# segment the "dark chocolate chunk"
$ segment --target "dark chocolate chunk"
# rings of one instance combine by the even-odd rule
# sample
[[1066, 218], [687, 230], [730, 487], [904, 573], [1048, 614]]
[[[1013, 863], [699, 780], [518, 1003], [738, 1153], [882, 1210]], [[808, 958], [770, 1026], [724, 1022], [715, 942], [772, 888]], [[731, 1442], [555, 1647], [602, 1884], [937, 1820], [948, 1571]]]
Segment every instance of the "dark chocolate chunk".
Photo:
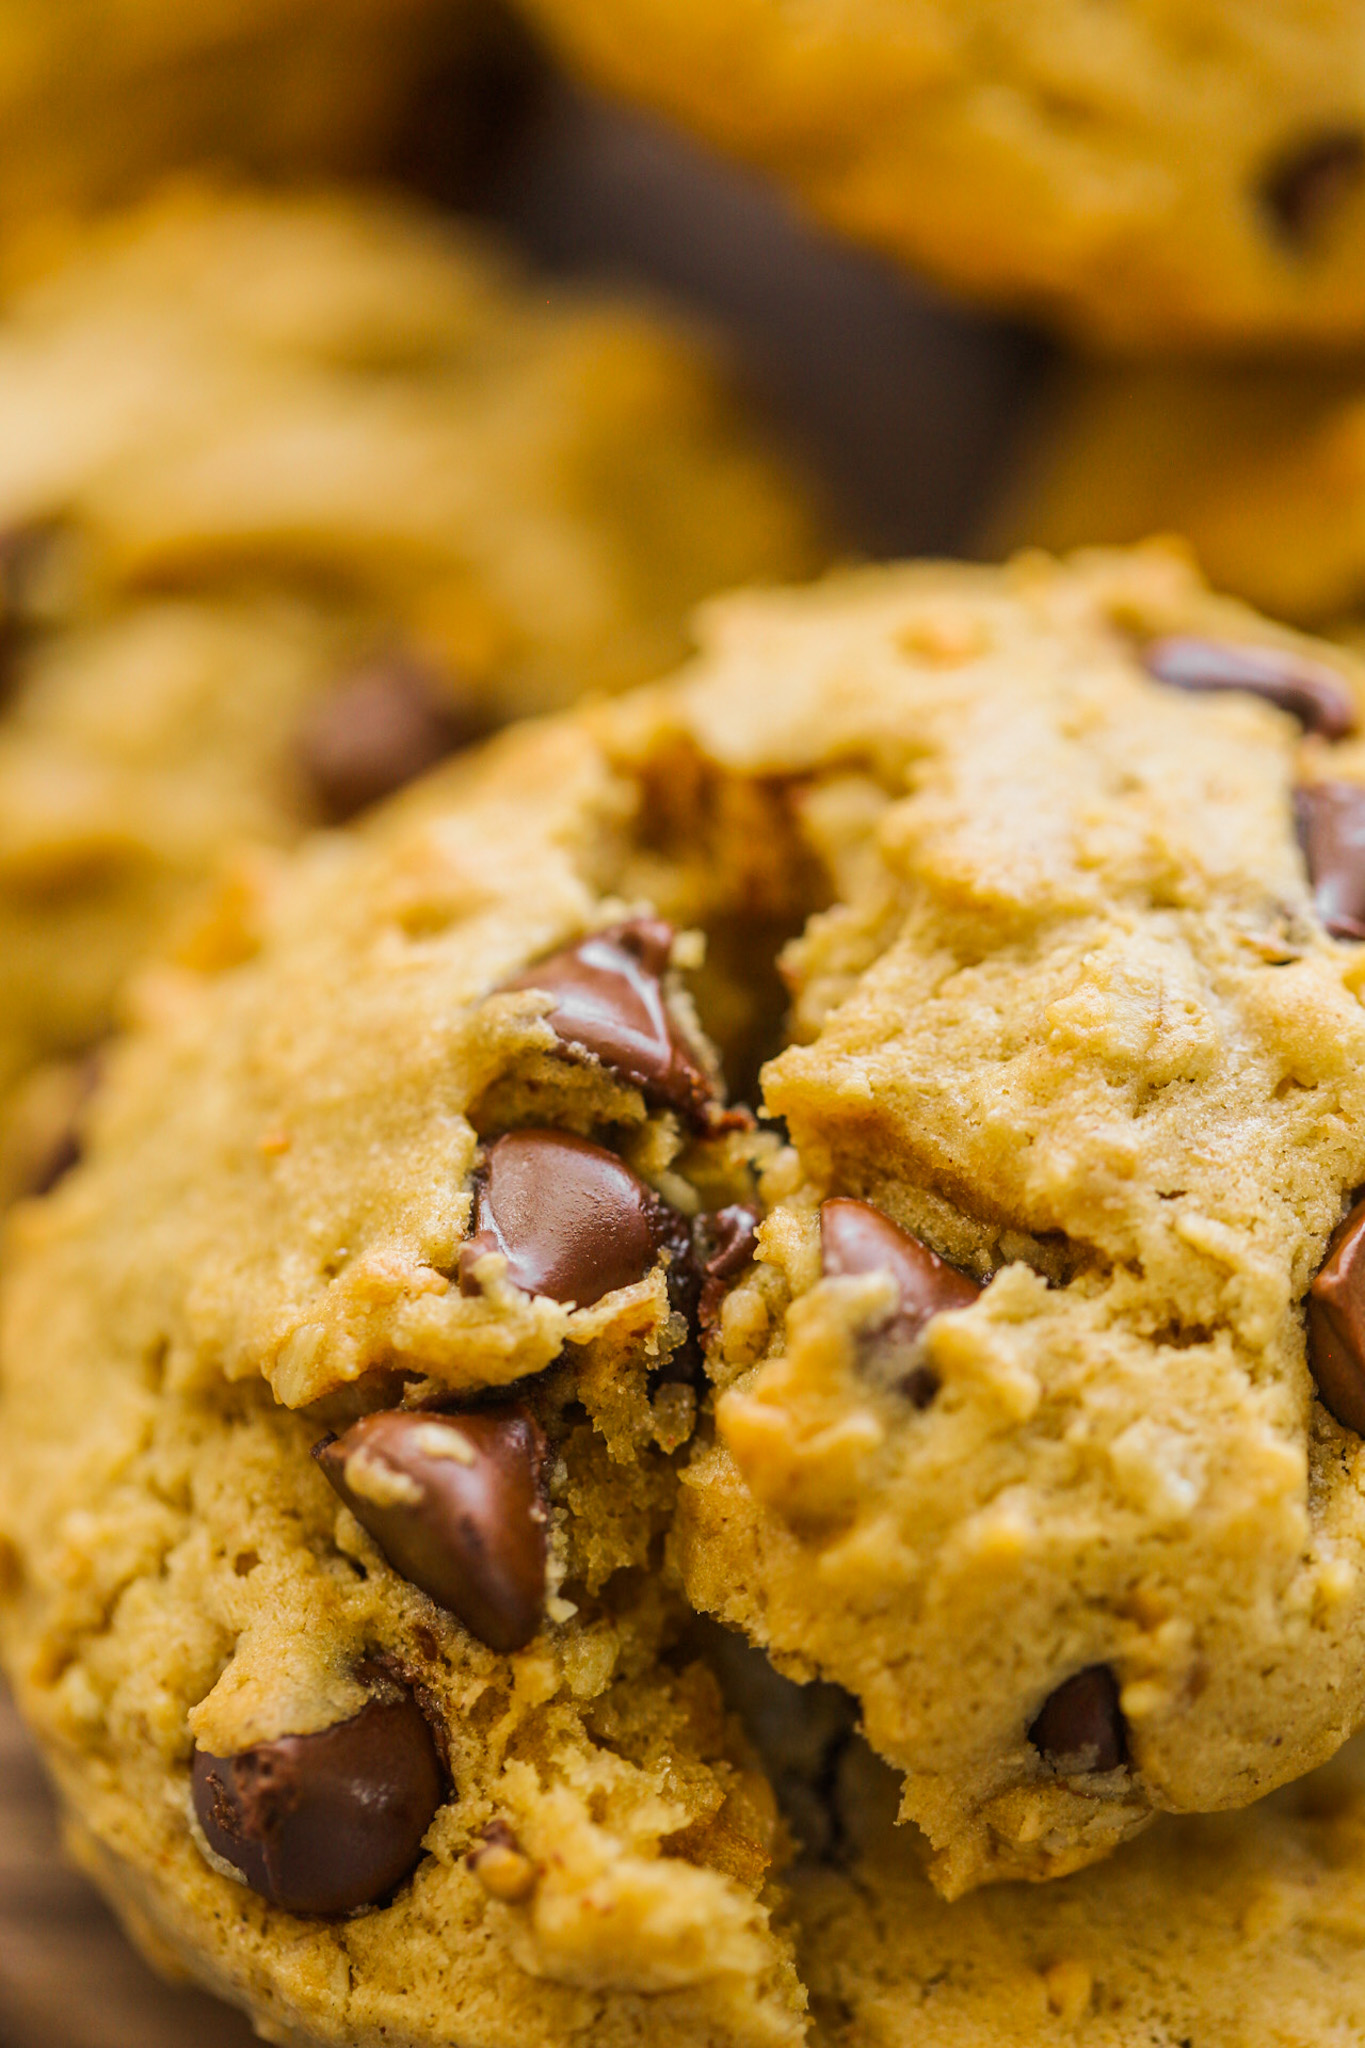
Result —
[[702, 1280], [698, 1310], [699, 1325], [704, 1336], [710, 1336], [718, 1326], [721, 1307], [730, 1283], [753, 1261], [757, 1248], [757, 1227], [761, 1219], [759, 1211], [745, 1204], [734, 1204], [696, 1219], [695, 1234], [700, 1247]]
[[546, 1020], [565, 1046], [592, 1056], [639, 1090], [649, 1103], [671, 1109], [698, 1126], [707, 1122], [715, 1099], [711, 1078], [669, 1014], [661, 979], [667, 967], [674, 936], [672, 928], [661, 920], [640, 918], [598, 931], [506, 982], [507, 988], [542, 990], [556, 1001]]
[[531, 1129], [508, 1133], [491, 1146], [476, 1194], [475, 1231], [460, 1249], [460, 1284], [467, 1291], [478, 1289], [471, 1270], [480, 1257], [494, 1250], [506, 1256], [508, 1279], [522, 1290], [581, 1306], [591, 1305], [611, 1291], [642, 1279], [654, 1263], [664, 1234], [664, 1205], [614, 1153], [576, 1136], [551, 1130]]
[[[820, 1211], [823, 1270], [827, 1276], [842, 1277], [884, 1271], [891, 1273], [899, 1289], [900, 1305], [877, 1334], [882, 1345], [906, 1351], [915, 1344], [928, 1322], [938, 1313], [968, 1307], [982, 1292], [980, 1284], [953, 1267], [868, 1201], [835, 1197], [823, 1203]], [[938, 1377], [925, 1364], [913, 1364], [899, 1377], [900, 1390], [918, 1407], [927, 1407], [939, 1389]]]
[[503, 1653], [524, 1647], [540, 1628], [546, 1592], [547, 1513], [541, 1483], [547, 1443], [534, 1418], [518, 1403], [459, 1414], [388, 1411], [362, 1418], [341, 1436], [318, 1443], [313, 1453], [333, 1487], [375, 1540], [395, 1571], [458, 1617], [478, 1640]]
[[1109, 1667], [1098, 1663], [1076, 1672], [1050, 1695], [1028, 1730], [1029, 1739], [1062, 1775], [1112, 1771], [1127, 1763], [1127, 1730], [1120, 1707], [1118, 1682]]
[[1173, 636], [1151, 642], [1142, 650], [1142, 663], [1153, 677], [1170, 686], [1195, 693], [1240, 692], [1258, 696], [1296, 717], [1305, 728], [1330, 740], [1340, 740], [1356, 728], [1356, 707], [1344, 680], [1330, 668], [1284, 648], [1220, 642], [1187, 636]]
[[1365, 139], [1357, 128], [1341, 126], [1296, 143], [1274, 162], [1261, 184], [1261, 196], [1269, 218], [1283, 244], [1297, 253], [1308, 252], [1321, 238], [1331, 219], [1365, 175]]
[[1308, 1364], [1323, 1404], [1335, 1419], [1358, 1435], [1365, 1435], [1365, 1201], [1357, 1201], [1329, 1241], [1326, 1257], [1310, 1288], [1307, 1309]]
[[210, 1847], [240, 1872], [249, 1885], [272, 1903], [300, 1914], [341, 1914], [382, 1899], [410, 1872], [420, 1856], [421, 1841], [444, 1795], [443, 1776], [430, 1729], [413, 1699], [373, 1699], [353, 1718], [318, 1733], [282, 1737], [224, 1759], [196, 1749], [192, 1771], [195, 1813]]
[[1296, 826], [1314, 892], [1315, 907], [1327, 931], [1336, 939], [1365, 940], [1365, 786], [1337, 781], [1326, 781], [1303, 786], [1294, 793]]
[[298, 734], [297, 755], [321, 815], [329, 823], [340, 824], [414, 780], [450, 754], [472, 743], [487, 730], [487, 721], [472, 700], [462, 702], [431, 673], [411, 657], [395, 655], [364, 668], [334, 686], [312, 710]]

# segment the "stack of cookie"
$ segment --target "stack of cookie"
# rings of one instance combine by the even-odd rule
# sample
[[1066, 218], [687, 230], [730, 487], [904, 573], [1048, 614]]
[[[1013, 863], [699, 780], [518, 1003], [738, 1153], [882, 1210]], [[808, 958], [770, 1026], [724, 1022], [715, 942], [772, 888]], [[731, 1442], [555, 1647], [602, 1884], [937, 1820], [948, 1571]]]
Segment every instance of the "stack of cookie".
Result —
[[[62, 1800], [69, 1844], [150, 1958], [241, 2005], [266, 2040], [347, 2048], [505, 2048], [506, 2043], [812, 2048], [1325, 2048], [1365, 2038], [1365, 1450], [1365, 661], [1208, 588], [1183, 545], [861, 569], [709, 601], [686, 660], [688, 606], [727, 582], [802, 577], [820, 562], [821, 522], [690, 343], [618, 305], [550, 298], [459, 225], [374, 196], [209, 189], [198, 181], [97, 225], [33, 228], [0, 328], [0, 495], [8, 694], [0, 735], [0, 1104], [11, 1193], [0, 1283], [0, 1652]], [[1346, 340], [1365, 324], [1357, 23], [1260, 0], [1194, 23], [1089, 9], [664, 7], [659, 0], [532, 1], [574, 57], [787, 173], [833, 218], [965, 284], [1119, 341]], [[1149, 509], [1201, 445], [1255, 465], [1258, 423], [1313, 513], [1311, 407], [1279, 373], [1144, 372], [1099, 405], [1000, 521], [1088, 520], [1088, 488]], [[1284, 609], [1350, 610], [1350, 576], [1303, 530]], [[1248, 590], [1282, 565], [1230, 493]]]

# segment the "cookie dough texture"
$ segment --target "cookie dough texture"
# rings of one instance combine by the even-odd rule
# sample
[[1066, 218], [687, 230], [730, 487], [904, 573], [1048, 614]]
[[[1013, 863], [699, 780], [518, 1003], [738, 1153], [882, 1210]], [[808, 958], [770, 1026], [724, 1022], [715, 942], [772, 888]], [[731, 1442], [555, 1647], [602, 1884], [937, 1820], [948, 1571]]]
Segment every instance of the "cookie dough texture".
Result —
[[[1230, 602], [1207, 598], [1178, 556], [1154, 550], [1056, 568], [1024, 556], [1008, 573], [911, 569], [719, 611], [686, 703], [707, 751], [734, 772], [789, 778], [833, 897], [785, 954], [794, 1041], [764, 1072], [765, 1106], [785, 1119], [810, 1187], [772, 1205], [754, 1292], [781, 1282], [792, 1298], [769, 1355], [719, 1399], [716, 1442], [688, 1465], [675, 1545], [692, 1599], [751, 1633], [798, 1674], [832, 1677], [859, 1696], [870, 1741], [906, 1773], [906, 1809], [937, 1845], [936, 1879], [950, 1894], [995, 1874], [1064, 1872], [1141, 1826], [1153, 1810], [1239, 1805], [1328, 1756], [1361, 1717], [1356, 1677], [1360, 1445], [1317, 1405], [1305, 1363], [1301, 1300], [1362, 1171], [1360, 957], [1315, 924], [1292, 820], [1292, 785], [1320, 771], [1359, 778], [1358, 742], [1331, 749], [1252, 697], [1199, 698], [1152, 683], [1139, 650], [1171, 632], [1288, 648], [1290, 639]], [[923, 1340], [941, 1392], [920, 1412], [860, 1365], [855, 1334], [887, 1316], [883, 1282], [822, 1280], [813, 1201], [832, 1193], [868, 1197], [988, 1288], [973, 1307], [937, 1318]], [[1026, 1733], [1058, 1684], [1097, 1664], [1118, 1678], [1132, 1766], [1089, 1781], [1056, 1775]], [[726, 1312], [738, 1366], [747, 1343], [741, 1285]], [[763, 677], [781, 677], [781, 720], [766, 715]], [[1323, 651], [1353, 690], [1356, 665]]]
[[[1298, 1306], [1365, 1161], [1360, 956], [1317, 928], [1290, 818], [1297, 777], [1362, 770], [1350, 741], [1330, 750], [1263, 701], [1170, 691], [1138, 659], [1147, 639], [1189, 632], [1315, 658], [1357, 691], [1356, 665], [1208, 594], [1181, 558], [1158, 550], [984, 569], [881, 569], [712, 607], [699, 659], [675, 681], [508, 733], [416, 787], [350, 835], [324, 835], [224, 890], [180, 962], [147, 973], [89, 1108], [86, 1161], [9, 1221], [0, 1330], [4, 1657], [92, 1864], [150, 1939], [274, 2027], [340, 2041], [503, 2041], [513, 2023], [559, 2038], [783, 2042], [801, 2030], [771, 1794], [686, 1639], [680, 1587], [792, 1672], [845, 1685], [932, 1844], [931, 1879], [949, 1894], [997, 1877], [1064, 1875], [1140, 1830], [1156, 1810], [1241, 1806], [1331, 1756], [1361, 1718], [1361, 1445], [1314, 1401]], [[453, 1791], [394, 1902], [336, 1925], [267, 1908], [200, 1860], [185, 1816], [191, 1741], [218, 1755], [353, 1713], [365, 1658], [423, 1687], [450, 1741]], [[403, 1399], [465, 1401], [516, 1385], [553, 1446], [552, 1599], [528, 1649], [498, 1658], [388, 1568], [307, 1456], [320, 1431]], [[713, 1307], [704, 1380], [690, 1371], [663, 1263], [585, 1307], [519, 1291], [490, 1251], [457, 1283], [483, 1141], [531, 1125], [605, 1141], [680, 1213], [759, 1203], [759, 1258]], [[762, 1098], [791, 1134], [715, 1119], [695, 1130], [556, 1036], [534, 963], [592, 931], [646, 913], [676, 926], [675, 965], [736, 1089], [772, 1043]], [[872, 1200], [987, 1287], [922, 1339], [938, 1391], [919, 1407], [870, 1369], [859, 1339], [890, 1307], [885, 1279], [821, 1277], [816, 1208], [831, 1193]], [[1027, 1738], [1043, 1702], [1074, 1672], [1102, 1662], [1119, 1684], [1128, 1760], [1107, 1774], [1060, 1775]], [[490, 1900], [462, 1859], [491, 1820], [508, 1824], [536, 1871], [528, 1897]]]
[[991, 0], [817, 0], [796, 9], [757, 0], [612, 0], [586, 9], [566, 0], [525, 0], [530, 13], [594, 82], [656, 106], [793, 186], [830, 223], [979, 298], [1045, 315], [1091, 339], [1128, 349], [1269, 341], [1345, 343], [1365, 326], [1365, 81], [1359, 59], [1362, 14], [1353, 0], [1216, 0], [1184, 12], [1150, 4], [1096, 10], [1080, 1], [1000, 5]]
[[737, 415], [702, 347], [635, 309], [534, 286], [470, 233], [391, 203], [340, 196], [288, 199], [176, 189], [103, 229], [53, 243], [38, 278], [11, 291], [0, 319], [0, 517], [6, 690], [0, 716], [0, 1096], [44, 1054], [78, 1052], [107, 1028], [114, 988], [133, 955], [162, 936], [229, 840], [285, 841], [322, 815], [299, 736], [330, 694], [367, 669], [415, 665], [465, 736], [509, 716], [643, 679], [683, 652], [688, 609], [716, 586], [801, 571], [816, 560], [815, 526], [800, 488]]
[[1029, 2048], [1058, 2040], [1098, 2048], [1193, 2041], [1205, 2048], [1300, 2048], [1305, 2042], [1347, 2048], [1365, 2029], [1365, 1988], [1358, 1959], [1365, 1926], [1365, 1761], [1357, 1744], [1331, 1766], [1242, 1814], [1165, 1821], [1102, 1868], [1045, 1888], [988, 1891], [949, 1906], [935, 1896], [917, 1865], [913, 1843], [890, 1825], [894, 1801], [864, 1766], [844, 1769], [849, 1870], [815, 1869], [797, 1881], [802, 1963], [811, 1995], [812, 2041], [819, 2048]]
[[219, 161], [274, 174], [357, 168], [386, 161], [407, 141], [424, 82], [439, 78], [452, 124], [459, 124], [462, 68], [477, 64], [488, 42], [483, 7], [468, 0], [210, 0], [192, 7], [170, 0], [4, 0], [0, 8], [0, 231], [20, 235], [32, 219], [50, 210], [107, 204], [131, 198], [158, 170], [193, 161]]
[[1357, 363], [1315, 369], [1251, 367], [1068, 370], [1045, 400], [1021, 465], [990, 519], [983, 543], [990, 550], [1024, 544], [1064, 548], [1091, 542], [1130, 544], [1160, 531], [1187, 536], [1210, 579], [1276, 615], [1330, 630], [1352, 629], [1365, 607], [1365, 376]]

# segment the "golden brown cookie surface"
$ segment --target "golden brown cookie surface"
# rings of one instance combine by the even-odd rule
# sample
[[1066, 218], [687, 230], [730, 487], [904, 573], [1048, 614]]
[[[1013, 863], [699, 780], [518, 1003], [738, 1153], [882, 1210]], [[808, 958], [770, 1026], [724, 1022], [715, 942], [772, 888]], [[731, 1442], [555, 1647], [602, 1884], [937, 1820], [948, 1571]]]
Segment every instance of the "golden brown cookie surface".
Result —
[[486, 60], [490, 40], [479, 0], [214, 0], [189, 8], [168, 0], [3, 0], [0, 15], [0, 231], [21, 240], [33, 219], [50, 211], [118, 203], [136, 196], [157, 173], [187, 163], [228, 163], [253, 172], [295, 175], [379, 167], [401, 151], [428, 79], [442, 77], [452, 126], [459, 133], [461, 72]]
[[804, 1940], [800, 1958], [811, 1996], [812, 2043], [827, 2048], [1027, 2048], [1053, 2039], [1091, 2048], [1130, 2048], [1135, 2041], [1197, 2041], [1215, 2048], [1353, 2041], [1365, 2023], [1358, 1954], [1365, 1901], [1365, 1789], [1358, 1743], [1320, 1772], [1240, 1814], [1166, 1820], [1103, 1866], [1047, 1887], [1010, 1886], [947, 1905], [931, 1891], [904, 1831], [891, 1827], [894, 1796], [862, 1760], [845, 1767], [846, 1869], [804, 1872], [795, 1887]]
[[1060, 375], [1020, 467], [988, 521], [987, 546], [1127, 544], [1161, 531], [1188, 538], [1210, 579], [1279, 617], [1350, 636], [1365, 605], [1365, 378], [1354, 363], [1304, 369], [1230, 366], [1073, 371]]
[[[703, 653], [674, 681], [500, 736], [343, 835], [323, 835], [221, 899], [179, 961], [141, 978], [136, 1028], [110, 1052], [89, 1102], [86, 1158], [10, 1221], [0, 1334], [4, 1657], [104, 1880], [174, 1953], [281, 2029], [427, 2043], [516, 2023], [572, 2037], [593, 2015], [628, 2041], [646, 1996], [665, 2040], [785, 2041], [801, 2030], [772, 1789], [730, 1722], [679, 1593], [744, 1631], [794, 1674], [843, 1684], [930, 1839], [938, 1888], [1063, 1875], [1118, 1848], [1158, 1813], [1242, 1805], [1329, 1757], [1359, 1721], [1358, 1471], [1365, 1340], [1352, 1277], [1365, 1235], [1348, 1201], [1364, 1177], [1358, 946], [1333, 934], [1296, 840], [1295, 797], [1352, 784], [1357, 665], [1207, 593], [1177, 556], [1153, 550], [979, 571], [929, 563], [721, 602], [703, 623]], [[760, 1123], [735, 1106], [761, 1073]]]
[[978, 298], [1039, 313], [1102, 343], [1130, 350], [1268, 341], [1346, 343], [1365, 326], [1365, 97], [1358, 58], [1359, 16], [1351, 4], [1301, 6], [1294, 0], [1215, 0], [1194, 19], [1152, 6], [1094, 10], [1083, 1], [936, 5], [927, 0], [819, 0], [794, 10], [758, 0], [618, 0], [586, 8], [565, 0], [526, 0], [526, 10], [593, 82], [657, 107], [788, 183], [826, 220]]

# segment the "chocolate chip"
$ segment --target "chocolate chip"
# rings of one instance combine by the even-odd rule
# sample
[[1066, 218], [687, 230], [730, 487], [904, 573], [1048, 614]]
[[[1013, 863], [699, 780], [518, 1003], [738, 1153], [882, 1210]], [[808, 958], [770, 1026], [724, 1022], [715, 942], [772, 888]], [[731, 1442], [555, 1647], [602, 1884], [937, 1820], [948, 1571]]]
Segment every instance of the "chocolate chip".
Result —
[[335, 685], [313, 708], [297, 736], [297, 754], [320, 814], [328, 823], [339, 824], [390, 795], [484, 733], [488, 723], [472, 700], [460, 702], [438, 678], [411, 657], [396, 655], [365, 668]]
[[459, 1274], [464, 1291], [478, 1291], [472, 1268], [488, 1252], [501, 1252], [507, 1259], [507, 1278], [520, 1289], [583, 1307], [643, 1278], [654, 1263], [666, 1230], [662, 1203], [616, 1155], [582, 1138], [551, 1130], [512, 1131], [492, 1145], [476, 1195], [475, 1230], [459, 1251]]
[[1322, 1403], [1336, 1420], [1359, 1435], [1365, 1435], [1365, 1201], [1358, 1200], [1330, 1239], [1325, 1260], [1310, 1288], [1307, 1312], [1308, 1363]]
[[733, 1204], [697, 1219], [694, 1233], [699, 1245], [702, 1277], [698, 1310], [698, 1318], [703, 1336], [711, 1336], [718, 1326], [721, 1308], [731, 1282], [751, 1263], [757, 1250], [757, 1228], [761, 1218], [759, 1211], [745, 1204]]
[[715, 1102], [711, 1079], [669, 1014], [661, 979], [667, 967], [674, 937], [672, 927], [660, 920], [640, 918], [596, 932], [511, 979], [506, 988], [540, 990], [556, 999], [546, 1019], [565, 1047], [594, 1057], [640, 1091], [649, 1103], [671, 1109], [698, 1126], [708, 1122]]
[[1127, 1733], [1120, 1706], [1118, 1681], [1107, 1665], [1092, 1665], [1077, 1672], [1052, 1692], [1028, 1730], [1029, 1739], [1062, 1775], [1112, 1771], [1127, 1762]]
[[1295, 821], [1314, 893], [1315, 906], [1325, 928], [1333, 937], [1351, 940], [1365, 939], [1365, 786], [1337, 781], [1327, 781], [1303, 786], [1295, 792]]
[[364, 1417], [342, 1435], [316, 1445], [313, 1454], [336, 1491], [375, 1540], [394, 1570], [460, 1619], [478, 1639], [500, 1653], [522, 1648], [540, 1630], [546, 1591], [547, 1517], [541, 1482], [547, 1444], [537, 1423], [521, 1405], [505, 1405], [462, 1414], [389, 1411]]
[[[882, 1346], [904, 1353], [916, 1343], [928, 1322], [938, 1313], [968, 1307], [982, 1292], [980, 1284], [947, 1263], [870, 1202], [835, 1197], [823, 1203], [820, 1211], [823, 1271], [832, 1278], [884, 1271], [891, 1274], [899, 1290], [899, 1305], [877, 1334]], [[929, 1367], [917, 1363], [902, 1372], [899, 1388], [918, 1408], [927, 1407], [939, 1389], [938, 1377]]]
[[1356, 728], [1356, 706], [1347, 686], [1335, 671], [1286, 649], [1220, 642], [1185, 636], [1173, 636], [1150, 642], [1142, 651], [1142, 663], [1153, 677], [1170, 686], [1191, 692], [1210, 693], [1234, 691], [1256, 695], [1295, 716], [1306, 729], [1331, 740], [1340, 740]]
[[299, 1914], [341, 1914], [382, 1899], [408, 1874], [418, 1859], [424, 1835], [444, 1795], [443, 1778], [431, 1732], [415, 1701], [405, 1695], [392, 1699], [373, 1699], [353, 1718], [317, 1733], [281, 1737], [225, 1759], [196, 1749], [192, 1772], [195, 1813], [210, 1847], [240, 1872], [249, 1885], [272, 1903]]
[[1275, 161], [1261, 183], [1261, 197], [1270, 220], [1283, 244], [1298, 253], [1310, 249], [1320, 238], [1330, 219], [1359, 184], [1365, 168], [1365, 139], [1356, 128], [1340, 127], [1295, 144]]

